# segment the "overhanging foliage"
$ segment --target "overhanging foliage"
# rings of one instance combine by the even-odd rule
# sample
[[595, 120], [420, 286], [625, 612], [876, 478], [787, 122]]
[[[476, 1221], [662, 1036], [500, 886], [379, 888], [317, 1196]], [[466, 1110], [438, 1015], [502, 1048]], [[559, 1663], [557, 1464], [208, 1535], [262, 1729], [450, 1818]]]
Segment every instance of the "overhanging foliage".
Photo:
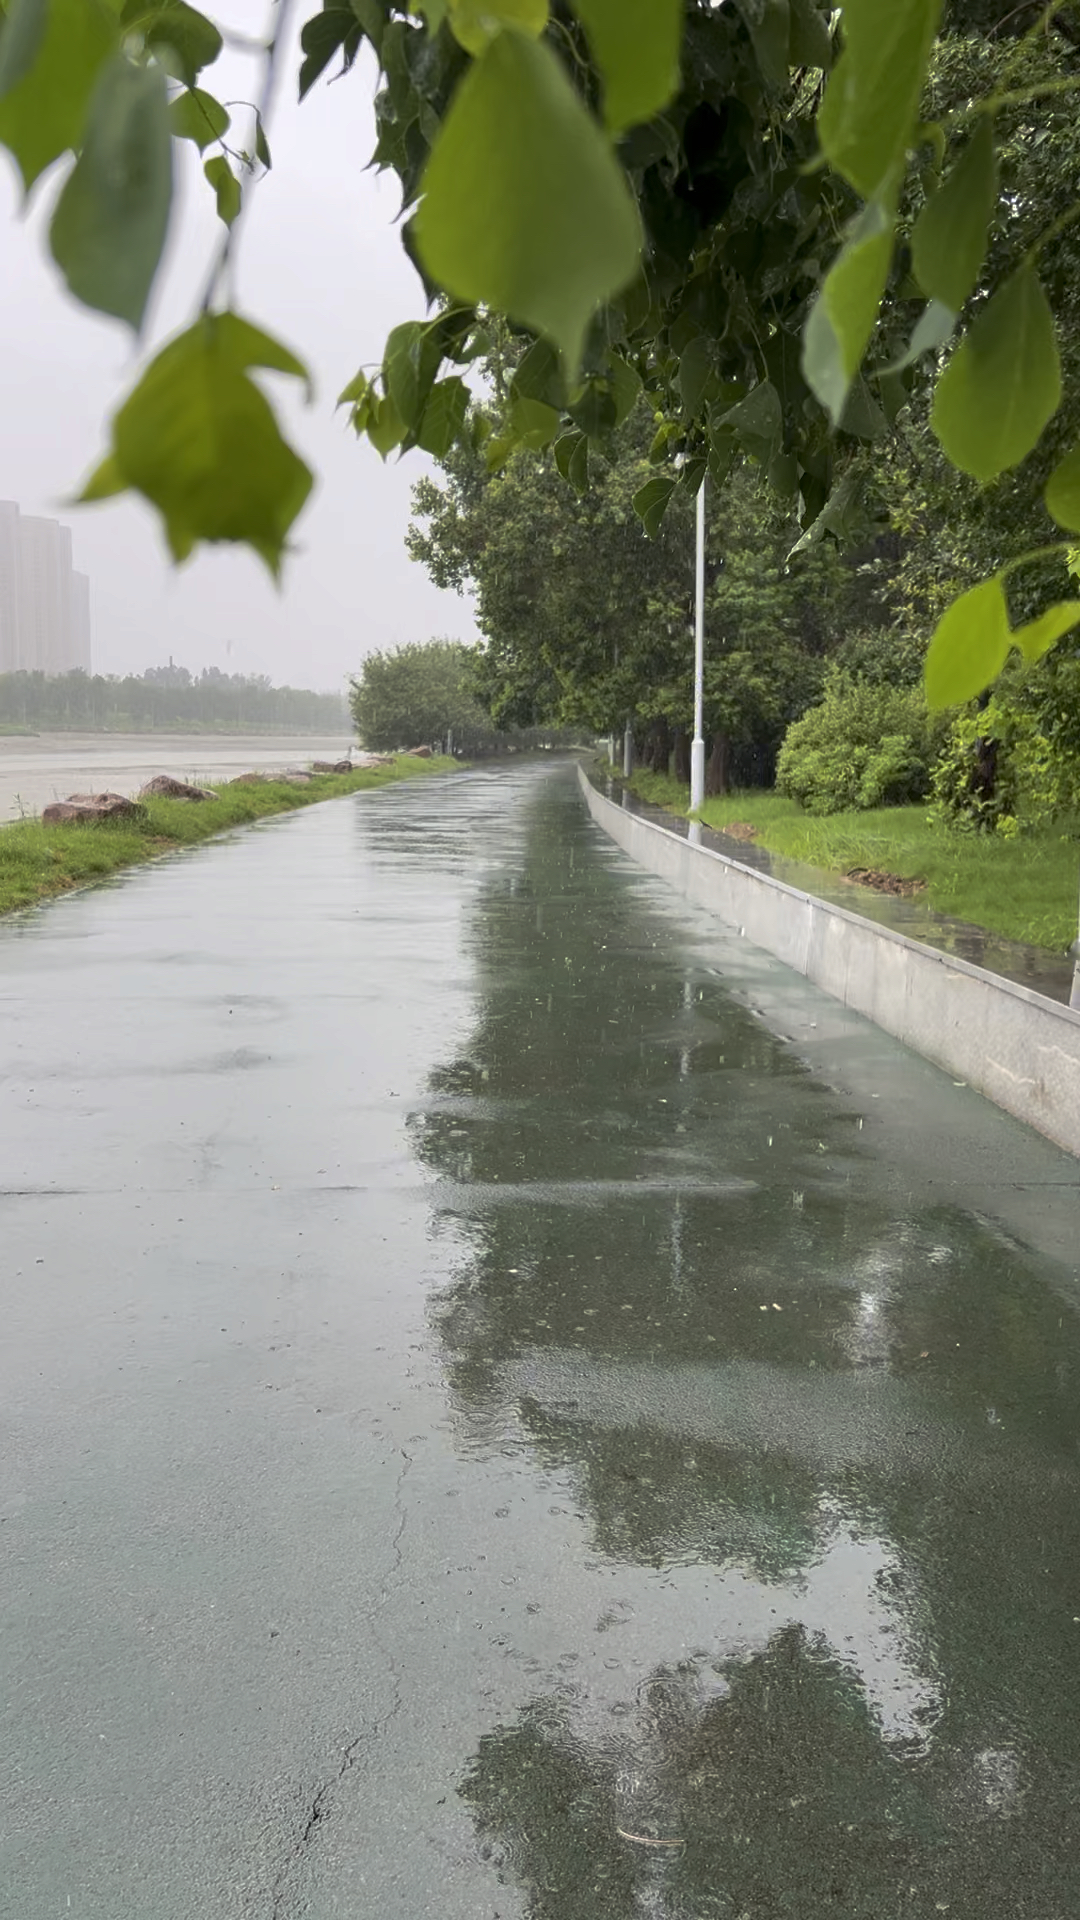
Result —
[[[845, 536], [859, 520], [859, 464], [911, 399], [933, 388], [931, 427], [948, 462], [985, 485], [1017, 470], [1073, 395], [1063, 386], [1055, 247], [1080, 214], [1074, 195], [1040, 231], [999, 174], [1003, 145], [1039, 142], [1049, 105], [1080, 89], [1074, 6], [988, 8], [971, 0], [847, 0], [839, 14], [804, 0], [425, 0], [328, 3], [302, 29], [301, 95], [368, 44], [380, 65], [375, 162], [400, 177], [404, 240], [440, 310], [393, 332], [381, 368], [360, 370], [341, 397], [378, 452], [418, 445], [440, 455], [469, 431], [494, 468], [517, 446], [549, 446], [570, 485], [587, 485], [589, 446], [603, 443], [645, 389], [656, 417], [655, 474], [640, 490], [639, 513], [654, 532], [676, 488], [693, 491], [707, 469], [722, 483], [739, 452], [757, 460], [798, 511], [804, 541]], [[75, 297], [138, 328], [161, 257], [172, 205], [171, 141], [195, 143], [223, 225], [223, 244], [197, 319], [147, 367], [116, 416], [111, 449], [86, 492], [93, 499], [134, 487], [156, 505], [177, 558], [204, 540], [245, 540], [277, 571], [312, 477], [281, 431], [256, 376], [266, 367], [303, 375], [301, 363], [267, 331], [221, 309], [223, 278], [253, 182], [271, 161], [261, 112], [238, 139], [227, 109], [204, 83], [223, 46], [217, 25], [183, 0], [9, 0], [0, 45], [0, 132], [28, 187], [54, 163], [66, 170], [49, 239]], [[952, 701], [989, 680], [1014, 641], [1030, 654], [1067, 626], [1057, 608], [1033, 635], [985, 617], [1000, 595], [1001, 570], [952, 606], [935, 642], [933, 696]], [[489, 309], [537, 339], [493, 405], [468, 419], [462, 370], [486, 350]], [[924, 120], [927, 78], [937, 38], [980, 40], [998, 50], [981, 91]], [[1047, 485], [1039, 551], [1060, 556], [1080, 530], [1075, 447], [1065, 447]], [[267, 96], [288, 20], [281, 6], [263, 52]]]

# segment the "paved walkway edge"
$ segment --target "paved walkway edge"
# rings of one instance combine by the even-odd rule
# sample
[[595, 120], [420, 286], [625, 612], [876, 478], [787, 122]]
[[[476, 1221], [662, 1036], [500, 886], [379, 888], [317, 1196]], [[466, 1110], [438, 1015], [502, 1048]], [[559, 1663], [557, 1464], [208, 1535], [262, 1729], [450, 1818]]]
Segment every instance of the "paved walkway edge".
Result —
[[591, 817], [633, 860], [829, 994], [1073, 1154], [1080, 1156], [1080, 1012], [756, 871], [629, 812], [600, 793], [579, 766], [579, 780]]

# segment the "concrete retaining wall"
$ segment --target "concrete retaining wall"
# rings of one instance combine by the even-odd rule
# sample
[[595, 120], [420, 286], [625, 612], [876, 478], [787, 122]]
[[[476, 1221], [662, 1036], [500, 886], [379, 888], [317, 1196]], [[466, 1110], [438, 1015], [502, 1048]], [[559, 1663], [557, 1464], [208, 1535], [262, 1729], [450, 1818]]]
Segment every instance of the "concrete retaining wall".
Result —
[[581, 787], [593, 819], [637, 862], [827, 992], [1074, 1154], [1080, 1155], [1080, 1014], [1047, 998], [697, 845], [613, 803], [597, 791], [580, 768]]

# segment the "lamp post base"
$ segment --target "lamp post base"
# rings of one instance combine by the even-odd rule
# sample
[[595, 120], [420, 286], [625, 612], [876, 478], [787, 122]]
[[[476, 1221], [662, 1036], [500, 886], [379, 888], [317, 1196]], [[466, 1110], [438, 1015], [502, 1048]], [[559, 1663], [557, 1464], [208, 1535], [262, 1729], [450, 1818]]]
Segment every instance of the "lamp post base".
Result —
[[702, 738], [696, 737], [692, 740], [691, 750], [690, 812], [694, 813], [700, 810], [705, 798], [705, 743]]

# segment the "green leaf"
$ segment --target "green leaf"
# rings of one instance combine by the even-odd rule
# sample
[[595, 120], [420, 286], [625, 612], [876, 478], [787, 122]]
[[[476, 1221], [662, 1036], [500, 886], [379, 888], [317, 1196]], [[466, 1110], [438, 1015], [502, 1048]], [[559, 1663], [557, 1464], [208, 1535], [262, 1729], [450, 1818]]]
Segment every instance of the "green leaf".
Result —
[[511, 394], [544, 402], [550, 406], [561, 408], [565, 402], [565, 384], [558, 354], [549, 341], [543, 339], [532, 342], [515, 370], [511, 384]]
[[444, 458], [463, 433], [470, 399], [469, 391], [461, 377], [454, 375], [436, 384], [432, 389], [416, 431], [417, 445], [438, 459]]
[[938, 349], [947, 342], [955, 328], [958, 313], [936, 300], [931, 299], [917, 323], [908, 346], [900, 356], [880, 370], [881, 375], [898, 374], [911, 365], [927, 351]]
[[1033, 448], [1062, 398], [1060, 364], [1053, 317], [1033, 266], [1023, 266], [980, 311], [938, 380], [930, 424], [951, 463], [984, 483], [1019, 463]]
[[358, 438], [367, 433], [378, 406], [378, 399], [373, 389], [369, 388], [365, 394], [357, 399], [350, 409], [349, 423]]
[[441, 341], [427, 322], [405, 322], [394, 328], [388, 338], [383, 360], [383, 384], [404, 427], [411, 432], [417, 425], [438, 372], [442, 357]]
[[890, 210], [881, 202], [872, 199], [858, 217], [841, 252], [828, 273], [810, 313], [804, 334], [802, 369], [808, 385], [829, 414], [835, 427], [839, 423], [850, 386], [872, 335], [891, 262], [893, 246], [893, 222]]
[[340, 393], [336, 403], [338, 407], [359, 402], [365, 398], [370, 390], [370, 382], [366, 374], [361, 369]]
[[633, 410], [642, 391], [642, 381], [637, 371], [617, 353], [610, 351], [607, 357], [607, 370], [615, 412], [615, 425], [620, 426]]
[[456, 91], [421, 182], [422, 199], [415, 220], [415, 242], [425, 271], [458, 299], [489, 305], [547, 336], [561, 349], [571, 379], [576, 374], [588, 322], [597, 306], [633, 279], [638, 267], [641, 235], [636, 205], [610, 147], [549, 47], [506, 28], [471, 66]]
[[113, 454], [109, 454], [101, 461], [88, 480], [77, 498], [79, 503], [92, 503], [116, 496], [127, 490], [127, 484]]
[[764, 381], [755, 386], [745, 398], [721, 413], [716, 420], [717, 427], [734, 433], [740, 442], [756, 457], [768, 459], [782, 438], [783, 416], [779, 394], [770, 381]]
[[997, 677], [1005, 663], [1011, 642], [1006, 601], [1001, 576], [996, 575], [955, 599], [939, 621], [928, 650], [924, 672], [926, 697], [931, 709], [963, 703], [984, 690]]
[[913, 268], [925, 293], [957, 313], [975, 288], [986, 253], [989, 225], [997, 200], [998, 183], [993, 124], [989, 115], [984, 115], [964, 152], [937, 193], [928, 200], [917, 220], [912, 237]]
[[1034, 620], [1012, 631], [1011, 638], [1029, 663], [1034, 664], [1066, 633], [1080, 623], [1080, 600], [1055, 603]]
[[490, 474], [494, 474], [501, 470], [519, 444], [512, 432], [498, 435], [492, 434], [486, 440], [484, 446], [484, 457], [486, 470]]
[[669, 458], [673, 441], [681, 440], [684, 435], [680, 418], [660, 420], [649, 448], [648, 457], [650, 463], [655, 465]]
[[902, 373], [890, 369], [886, 369], [875, 375], [875, 381], [882, 410], [889, 425], [894, 425], [903, 409], [908, 403], [911, 397]]
[[214, 24], [184, 0], [128, 0], [121, 13], [121, 24], [125, 30], [139, 32], [167, 72], [188, 86], [194, 85], [200, 71], [217, 59], [222, 49], [222, 36]]
[[795, 456], [788, 454], [778, 454], [770, 463], [768, 469], [768, 478], [770, 486], [777, 495], [784, 499], [794, 498], [798, 490], [799, 478], [799, 465]]
[[844, 432], [866, 440], [876, 439], [887, 429], [888, 421], [873, 396], [865, 379], [859, 374], [850, 388], [839, 425]]
[[371, 405], [367, 427], [368, 438], [384, 460], [406, 435], [406, 425], [398, 413], [391, 397], [387, 394]]
[[173, 556], [183, 560], [200, 540], [249, 543], [277, 576], [288, 532], [311, 490], [312, 473], [283, 438], [270, 404], [245, 371], [249, 364], [273, 364], [288, 371], [300, 365], [288, 351], [235, 315], [206, 315], [162, 349], [119, 411], [113, 425], [113, 456], [126, 485], [142, 493], [161, 512]]
[[665, 512], [678, 482], [674, 475], [657, 475], [650, 479], [634, 494], [632, 504], [642, 523], [646, 534], [651, 538], [657, 537]]
[[1057, 524], [1071, 532], [1080, 532], [1080, 445], [1062, 459], [1052, 472], [1044, 494], [1045, 503], [1050, 514]]
[[792, 65], [814, 67], [827, 71], [832, 63], [832, 44], [827, 21], [814, 0], [790, 0], [791, 26], [789, 56]]
[[698, 335], [689, 341], [680, 358], [678, 378], [684, 413], [688, 420], [694, 419], [707, 399], [712, 397], [712, 390], [717, 386], [714, 359], [715, 350], [713, 340], [707, 335]]
[[847, 539], [858, 522], [865, 476], [861, 463], [857, 463], [847, 469], [829, 494], [822, 508], [792, 547], [787, 557], [789, 561], [797, 554], [808, 550], [819, 544], [831, 533], [839, 542]]
[[16, 159], [26, 190], [60, 154], [81, 144], [88, 104], [99, 70], [117, 48], [116, 20], [99, 0], [48, 0], [47, 25], [33, 65], [0, 97], [0, 140]]
[[474, 56], [482, 54], [492, 39], [507, 25], [536, 38], [545, 31], [549, 16], [548, 0], [449, 0], [449, 13], [451, 29], [459, 44]]
[[554, 443], [553, 450], [556, 465], [560, 474], [580, 496], [587, 492], [589, 483], [588, 466], [588, 436], [580, 431], [571, 431], [561, 435]]
[[709, 462], [707, 454], [688, 454], [678, 474], [677, 485], [681, 491], [695, 499], [708, 469]]
[[136, 66], [119, 55], [102, 70], [92, 97], [82, 151], [58, 199], [50, 229], [50, 248], [72, 294], [89, 307], [127, 321], [136, 331], [140, 328], [167, 234], [172, 191], [172, 156], [165, 77], [159, 68]]
[[606, 377], [593, 375], [575, 395], [568, 409], [574, 424], [590, 438], [600, 439], [614, 431], [617, 421], [617, 411], [611, 383]]
[[615, 133], [654, 118], [674, 95], [679, 85], [679, 65], [683, 10], [681, 0], [571, 0], [572, 7], [585, 29], [603, 84], [604, 115], [607, 126]]
[[[376, 52], [380, 54], [383, 40], [389, 21], [381, 0], [350, 0], [351, 8], [364, 34], [368, 38]], [[426, 11], [429, 29], [432, 34], [436, 32], [446, 12], [446, 0], [426, 0], [426, 6], [418, 10]]]
[[713, 427], [709, 431], [708, 474], [719, 491], [723, 488], [739, 454], [739, 445], [735, 435], [719, 427]]
[[204, 174], [215, 193], [217, 214], [228, 228], [232, 225], [240, 213], [242, 197], [241, 185], [224, 156], [216, 155], [204, 163]]
[[201, 152], [225, 135], [231, 123], [229, 112], [217, 99], [202, 89], [195, 88], [185, 91], [172, 101], [169, 107], [169, 125], [173, 137], [191, 140]]
[[790, 14], [788, 0], [737, 0], [737, 5], [749, 32], [763, 77], [773, 87], [783, 86], [787, 80], [790, 36]]
[[816, 122], [822, 147], [830, 162], [866, 200], [878, 196], [897, 175], [915, 128], [929, 58], [941, 9], [941, 0], [846, 0], [843, 10], [844, 47], [828, 85]]
[[522, 397], [512, 400], [509, 415], [509, 433], [515, 444], [520, 444], [538, 452], [550, 444], [558, 430], [560, 416], [558, 410], [539, 401]]
[[313, 399], [314, 389], [310, 374], [305, 364], [280, 342], [235, 312], [229, 311], [216, 317], [218, 339], [223, 351], [227, 351], [244, 371], [256, 367], [285, 374], [302, 382], [305, 390], [305, 399], [309, 402]]
[[308, 20], [301, 31], [301, 47], [304, 55], [299, 74], [299, 99], [303, 100], [338, 51], [342, 50], [346, 69], [353, 64], [361, 37], [361, 27], [356, 14], [345, 6], [332, 6]]
[[48, 0], [13, 0], [5, 16], [0, 14], [0, 98], [10, 92], [32, 69], [44, 43], [48, 18]]
[[424, 20], [430, 34], [436, 34], [446, 16], [448, 8], [448, 0], [413, 0], [412, 10]]

